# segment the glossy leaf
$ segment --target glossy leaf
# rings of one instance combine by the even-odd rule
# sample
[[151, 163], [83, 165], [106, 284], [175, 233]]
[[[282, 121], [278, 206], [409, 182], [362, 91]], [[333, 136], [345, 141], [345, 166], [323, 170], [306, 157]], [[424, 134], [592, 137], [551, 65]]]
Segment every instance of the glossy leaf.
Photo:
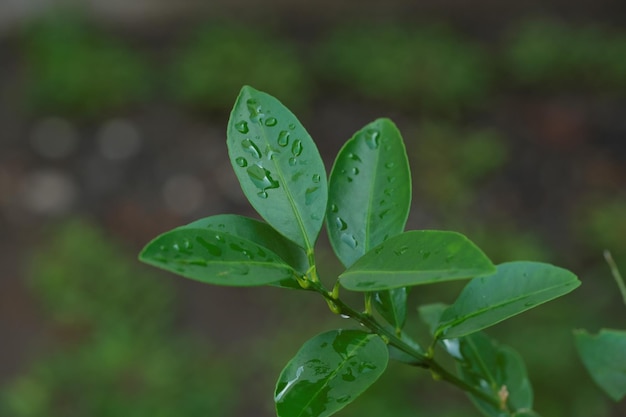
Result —
[[277, 231], [303, 248], [312, 250], [322, 225], [327, 202], [327, 186], [325, 169], [317, 148], [311, 137], [293, 114], [275, 98], [251, 87], [243, 87], [232, 111], [227, 131], [229, 156], [244, 193], [257, 212]]
[[595, 382], [615, 401], [619, 401], [626, 396], [626, 331], [603, 329], [596, 335], [591, 335], [583, 330], [576, 331], [575, 334], [576, 345], [580, 356], [585, 366]]
[[275, 403], [278, 417], [322, 417], [331, 415], [344, 407], [355, 399], [367, 388], [377, 380], [387, 366], [388, 358], [387, 346], [379, 336], [358, 330], [337, 330], [321, 334], [306, 342], [297, 354], [287, 365], [280, 375], [275, 392]]
[[[329, 236], [332, 247], [344, 266], [348, 267], [371, 249], [387, 239], [404, 231], [410, 208], [412, 186], [408, 159], [401, 134], [393, 122], [388, 119], [377, 119], [360, 130], [342, 147], [335, 161], [329, 180], [329, 203], [326, 216]], [[376, 292], [373, 296], [375, 307], [387, 321], [397, 329], [401, 329], [406, 319], [406, 288], [399, 288], [394, 290]]]
[[406, 321], [407, 307], [408, 288], [404, 287], [394, 289], [385, 291], [378, 291], [373, 294], [373, 304], [377, 310], [382, 316], [388, 322], [397, 330], [402, 329]]
[[411, 197], [411, 181], [408, 160], [402, 137], [396, 126], [388, 119], [378, 119], [357, 132], [341, 149], [335, 161], [329, 180], [329, 203], [326, 217], [330, 241], [335, 252], [343, 264], [348, 267], [371, 249], [387, 239], [403, 232], [409, 213]]
[[270, 250], [251, 241], [222, 231], [199, 228], [183, 227], [162, 234], [149, 243], [140, 254], [140, 260], [150, 264], [188, 278], [211, 284], [234, 286], [252, 286], [268, 284], [292, 278], [297, 273], [276, 254]]
[[[186, 228], [204, 228], [216, 231], [224, 232], [256, 243], [270, 250], [276, 254], [285, 262], [301, 274], [307, 273], [308, 263], [305, 252], [298, 246], [281, 235], [266, 223], [246, 217], [232, 214], [224, 214], [212, 216], [195, 221], [183, 227]], [[271, 285], [281, 286], [279, 287], [302, 289], [293, 276], [287, 279]]]
[[[416, 358], [393, 346], [394, 345], [388, 344], [389, 356], [390, 358], [400, 362], [412, 365], [419, 365], [420, 363]], [[424, 355], [425, 353], [421, 346], [404, 332], [400, 335], [400, 339], [414, 350]]]
[[574, 274], [564, 269], [549, 264], [522, 261], [501, 264], [497, 268], [497, 272], [489, 276], [476, 278], [469, 282], [456, 300], [442, 315], [436, 335], [441, 338], [451, 338], [463, 336], [488, 327], [515, 315], [570, 292], [581, 284]]
[[440, 320], [440, 318], [444, 311], [447, 309], [448, 305], [441, 303], [434, 303], [432, 304], [423, 305], [418, 308], [419, 315], [421, 319], [428, 327], [431, 334], [434, 335], [438, 327]]
[[[533, 393], [523, 360], [515, 351], [508, 347], [499, 345], [484, 334], [479, 332], [459, 339], [447, 339], [442, 341], [448, 352], [455, 358], [459, 372], [459, 376], [467, 383], [481, 389], [507, 406], [509, 410], [524, 412], [531, 410], [533, 403]], [[472, 401], [486, 416], [495, 417], [510, 417], [509, 413], [474, 395], [469, 394]]]
[[358, 291], [377, 291], [409, 286], [420, 285], [452, 280], [464, 279], [493, 273], [495, 268], [483, 252], [464, 236], [456, 232], [442, 231], [409, 231], [391, 238], [371, 250], [340, 275], [340, 282], [347, 289]]

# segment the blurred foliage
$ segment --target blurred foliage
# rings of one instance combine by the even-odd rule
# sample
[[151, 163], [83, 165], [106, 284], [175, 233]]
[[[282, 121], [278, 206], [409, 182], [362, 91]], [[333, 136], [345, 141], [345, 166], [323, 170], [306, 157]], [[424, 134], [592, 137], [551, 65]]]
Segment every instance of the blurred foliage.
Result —
[[626, 89], [626, 34], [609, 30], [599, 26], [576, 27], [556, 22], [543, 20], [526, 22], [513, 34], [505, 50], [506, 69], [515, 82], [522, 86], [539, 88], [543, 91], [571, 90], [576, 91], [600, 91], [614, 93], [624, 93]]
[[360, 95], [385, 102], [421, 110], [453, 112], [461, 108], [478, 104], [486, 95], [490, 87], [491, 69], [480, 46], [464, 39], [447, 28], [438, 26], [413, 28], [409, 29], [398, 25], [380, 26], [370, 24], [365, 26], [346, 26], [335, 30], [319, 46], [317, 53], [320, 76], [338, 86], [352, 88]]
[[416, 164], [418, 174], [413, 181], [418, 195], [441, 206], [456, 207], [466, 204], [475, 194], [480, 181], [497, 172], [508, 160], [508, 150], [506, 138], [498, 131], [490, 128], [464, 129], [446, 122], [424, 121], [415, 134], [416, 140], [412, 146], [414, 150], [411, 156]]
[[151, 74], [147, 63], [142, 60], [137, 52], [119, 40], [93, 29], [86, 21], [71, 17], [59, 17], [55, 16], [36, 23], [25, 35], [25, 57], [27, 61], [27, 94], [33, 107], [42, 111], [75, 115], [81, 117], [90, 117], [103, 113], [120, 110], [145, 99], [151, 88]]
[[291, 107], [298, 108], [308, 104], [311, 88], [311, 81], [302, 60], [297, 56], [297, 47], [285, 39], [276, 38], [260, 29], [253, 29], [247, 26], [225, 25], [211, 25], [200, 29], [182, 46], [173, 61], [170, 84], [171, 92], [178, 101], [197, 109], [215, 111], [223, 111], [232, 107], [232, 101], [243, 85], [251, 85], [264, 91], [270, 91]]
[[[587, 253], [600, 260], [603, 250], [610, 250], [617, 265], [620, 270], [626, 269], [626, 196], [619, 192], [612, 195], [604, 195], [584, 200], [571, 212], [571, 227], [574, 234], [581, 247], [581, 252]], [[599, 275], [607, 267], [600, 262], [600, 267], [596, 270]]]
[[30, 367], [2, 391], [0, 414], [17, 417], [126, 416], [137, 417], [182, 415], [186, 416], [229, 415], [234, 405], [234, 374], [226, 359], [207, 354], [205, 347], [173, 332], [173, 291], [167, 283], [154, 277], [154, 273], [146, 274], [124, 255], [121, 248], [87, 222], [73, 221], [59, 227], [51, 240], [37, 251], [31, 262], [31, 283], [60, 333], [71, 336], [59, 341], [60, 346], [50, 346], [47, 353], [31, 363]]

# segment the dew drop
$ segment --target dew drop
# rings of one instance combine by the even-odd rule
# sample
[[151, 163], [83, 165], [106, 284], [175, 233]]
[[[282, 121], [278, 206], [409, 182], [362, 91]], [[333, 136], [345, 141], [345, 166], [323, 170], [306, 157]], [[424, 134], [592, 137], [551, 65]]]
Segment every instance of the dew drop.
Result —
[[295, 166], [297, 162], [297, 159], [295, 157], [291, 157], [288, 162], [290, 166]]
[[237, 157], [235, 161], [238, 166], [241, 167], [246, 167], [248, 164], [247, 160], [245, 158], [241, 157]]
[[249, 139], [244, 139], [242, 142], [242, 146], [244, 150], [245, 151], [254, 157], [258, 159], [262, 156], [260, 151], [256, 144]]
[[387, 177], [387, 182], [392, 183], [396, 180], [396, 177], [390, 176]]
[[284, 131], [284, 130], [279, 133], [277, 141], [279, 146], [284, 147], [286, 147], [287, 146], [289, 142], [289, 138], [290, 134], [288, 131]]
[[248, 133], [249, 131], [248, 125], [246, 121], [241, 121], [235, 124], [235, 126], [236, 130], [244, 134]]
[[359, 156], [353, 153], [350, 153], [346, 156], [350, 159], [351, 159], [355, 161], [362, 162], [362, 161]]
[[175, 251], [180, 252], [181, 250], [181, 249], [178, 243], [174, 243], [172, 246], [172, 247]]
[[303, 150], [301, 141], [299, 139], [295, 141], [294, 140], [292, 147], [292, 154], [297, 157], [301, 155], [302, 151]]
[[222, 235], [218, 234], [216, 234], [215, 237], [216, 240], [220, 242], [224, 242], [224, 239]]
[[367, 145], [370, 149], [375, 150], [379, 147], [380, 133], [378, 130], [372, 129], [368, 129], [365, 133], [365, 141]]
[[393, 162], [387, 162], [385, 165], [386, 168], [390, 169], [394, 167], [395, 165], [395, 163]]
[[265, 125], [269, 127], [275, 126], [277, 123], [277, 119], [273, 117], [271, 117], [265, 120]]
[[318, 174], [314, 174], [312, 177], [312, 181], [315, 183], [319, 183], [321, 179], [321, 176]]
[[168, 250], [167, 249], [166, 246], [162, 245], [159, 247], [160, 251], [164, 252]]
[[192, 245], [190, 241], [188, 239], [184, 239], [183, 242], [183, 248], [187, 250], [192, 249]]
[[256, 121], [260, 121], [265, 115], [263, 112], [261, 107], [257, 100], [253, 99], [248, 99], [247, 102], [246, 102], [250, 117], [251, 120]]
[[352, 235], [345, 233], [341, 235], [341, 241], [347, 245], [351, 248], [355, 249], [358, 245], [356, 238]]
[[307, 188], [305, 192], [305, 205], [309, 205], [313, 203], [316, 199], [316, 195], [315, 192], [319, 189], [318, 185], [313, 187]]
[[387, 209], [382, 211], [378, 214], [378, 216], [381, 220], [382, 219], [389, 213], [391, 209]]
[[336, 204], [331, 204], [330, 207], [330, 211], [334, 213], [336, 213], [338, 210], [338, 208]]
[[217, 257], [221, 256], [222, 252], [222, 249], [218, 246], [214, 244], [210, 243], [203, 238], [202, 237], [198, 237], [197, 236], [196, 241], [208, 251], [210, 255]]
[[355, 168], [351, 168], [353, 169], [351, 170], [354, 175], [358, 175], [360, 171], [359, 170], [358, 168], [354, 167]]
[[400, 256], [404, 254], [408, 251], [409, 247], [407, 246], [403, 246], [393, 252], [398, 256]]
[[261, 191], [257, 193], [258, 196], [263, 199], [267, 199], [268, 197], [268, 193], [265, 191]]
[[336, 225], [339, 230], [342, 231], [347, 229], [347, 224], [344, 220], [339, 217], [337, 217], [336, 220]]
[[251, 180], [254, 184], [261, 192], [259, 195], [263, 198], [267, 198], [267, 196], [263, 197], [261, 193], [265, 193], [267, 189], [274, 189], [279, 187], [279, 182], [275, 180], [271, 177], [271, 173], [266, 169], [256, 164], [251, 166], [246, 170]]
[[291, 130], [295, 130], [296, 126], [296, 125], [292, 123], [290, 124], [289, 125], [289, 129]]
[[375, 254], [378, 254], [383, 251], [384, 247], [382, 246], [380, 246], [375, 249]]

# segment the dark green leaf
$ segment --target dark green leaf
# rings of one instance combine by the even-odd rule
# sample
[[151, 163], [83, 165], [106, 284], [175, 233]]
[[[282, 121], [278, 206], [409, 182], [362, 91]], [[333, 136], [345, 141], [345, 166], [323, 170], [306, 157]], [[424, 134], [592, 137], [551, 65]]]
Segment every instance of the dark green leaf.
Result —
[[448, 305], [441, 303], [432, 303], [434, 304], [421, 305], [418, 309], [421, 320], [427, 325], [431, 334], [434, 335], [436, 331], [442, 314], [447, 309]]
[[[389, 238], [403, 232], [410, 208], [412, 186], [408, 159], [401, 135], [394, 123], [388, 119], [377, 119], [360, 130], [343, 146], [336, 159], [329, 180], [329, 203], [327, 211], [327, 226], [332, 247], [344, 266], [349, 267], [358, 259], [371, 249]], [[375, 307], [387, 321], [399, 329], [403, 326], [406, 315], [406, 289], [398, 288], [391, 292], [383, 291], [374, 294]]]
[[247, 86], [243, 87], [232, 111], [228, 127], [228, 146], [230, 159], [243, 191], [254, 208], [272, 227], [289, 239], [311, 252], [322, 225], [327, 202], [327, 185], [325, 168], [315, 143], [294, 115], [274, 97]]
[[346, 406], [377, 380], [387, 366], [388, 353], [386, 344], [376, 335], [357, 330], [337, 330], [321, 334], [306, 342], [297, 354], [287, 365], [280, 375], [275, 392], [275, 403], [278, 417], [322, 417], [331, 415]]
[[373, 303], [378, 312], [397, 330], [402, 328], [406, 320], [408, 288], [403, 287], [385, 291], [378, 291], [373, 294]]
[[410, 208], [411, 192], [411, 181], [407, 155], [401, 135], [395, 125], [389, 119], [378, 119], [357, 132], [343, 147], [338, 154], [329, 179], [329, 204], [327, 212], [327, 223], [330, 241], [335, 252], [343, 264], [348, 267], [371, 249], [391, 237], [403, 232]]
[[549, 264], [522, 261], [501, 264], [497, 268], [497, 272], [489, 276], [476, 278], [469, 282], [454, 303], [442, 314], [440, 323], [436, 333], [437, 337], [444, 338], [451, 338], [463, 336], [490, 326], [529, 309], [570, 292], [581, 284], [574, 274], [564, 269]]
[[626, 331], [602, 329], [598, 335], [591, 335], [583, 330], [576, 331], [575, 334], [576, 345], [580, 356], [585, 366], [595, 382], [615, 401], [620, 401], [626, 394]]
[[358, 291], [376, 291], [453, 280], [464, 279], [493, 273], [495, 268], [486, 256], [471, 242], [459, 233], [444, 231], [409, 231], [391, 238], [371, 250], [357, 261], [340, 276], [341, 284], [348, 289]]
[[[400, 362], [412, 365], [420, 365], [422, 362], [402, 350], [391, 345], [388, 345], [389, 354], [390, 358]], [[400, 337], [401, 340], [415, 351], [419, 352], [420, 354], [424, 355], [424, 352], [420, 345], [406, 334], [403, 332]]]
[[[515, 351], [508, 347], [499, 345], [484, 334], [479, 332], [459, 339], [447, 339], [442, 341], [446, 349], [457, 362], [460, 377], [466, 382], [482, 390], [506, 404], [510, 410], [532, 410], [533, 394], [523, 361]], [[470, 397], [476, 406], [486, 415], [492, 417], [509, 417], [510, 414], [478, 397], [470, 393]]]
[[[306, 274], [308, 267], [308, 262], [305, 252], [298, 246], [289, 240], [285, 238], [267, 224], [257, 220], [233, 214], [226, 214], [212, 216], [195, 221], [183, 227], [186, 228], [204, 228], [216, 231], [221, 231], [256, 243], [270, 250], [276, 254], [289, 265], [301, 274]], [[286, 280], [272, 284], [283, 287], [300, 289], [301, 287], [292, 276]]]
[[160, 235], [148, 244], [140, 254], [140, 260], [158, 267], [188, 278], [211, 284], [234, 286], [251, 286], [268, 284], [290, 279], [297, 273], [277, 255], [270, 250], [246, 239], [218, 230], [184, 227]]

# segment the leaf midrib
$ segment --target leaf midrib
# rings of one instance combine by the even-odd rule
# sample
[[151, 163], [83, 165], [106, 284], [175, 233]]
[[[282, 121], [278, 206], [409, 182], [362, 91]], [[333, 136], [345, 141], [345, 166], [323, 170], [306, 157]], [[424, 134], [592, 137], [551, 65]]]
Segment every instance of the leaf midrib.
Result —
[[[558, 288], [566, 286], [569, 282], [567, 283], [561, 283], [561, 284], [552, 286], [548, 288], [530, 293], [528, 295], [524, 295], [509, 299], [507, 301], [484, 308], [475, 311], [466, 315], [464, 315], [462, 321], [461, 319], [453, 320], [447, 323], [440, 327], [441, 330], [436, 333], [439, 333], [445, 329], [451, 329], [457, 325], [475, 317], [482, 314], [487, 311], [494, 310], [514, 303], [526, 298], [539, 294], [543, 292], [548, 292]], [[535, 304], [527, 309], [529, 309], [538, 305], [539, 304]], [[550, 300], [545, 300], [541, 302], [549, 301]]]
[[[274, 166], [278, 175], [281, 184], [283, 184], [283, 188], [291, 209], [294, 214], [304, 241], [304, 245], [308, 253], [312, 250], [311, 242], [299, 210], [294, 198], [289, 187], [287, 186], [281, 165], [275, 160], [270, 158], [269, 160]], [[262, 138], [266, 146], [272, 147], [268, 135], [268, 130], [259, 120], [259, 126], [261, 133], [260, 137]], [[305, 134], [310, 138], [310, 136], [306, 131], [302, 125], [298, 122], [301, 129], [305, 130]], [[249, 92], [247, 96], [250, 96]], [[278, 160], [280, 160], [279, 156]]]

